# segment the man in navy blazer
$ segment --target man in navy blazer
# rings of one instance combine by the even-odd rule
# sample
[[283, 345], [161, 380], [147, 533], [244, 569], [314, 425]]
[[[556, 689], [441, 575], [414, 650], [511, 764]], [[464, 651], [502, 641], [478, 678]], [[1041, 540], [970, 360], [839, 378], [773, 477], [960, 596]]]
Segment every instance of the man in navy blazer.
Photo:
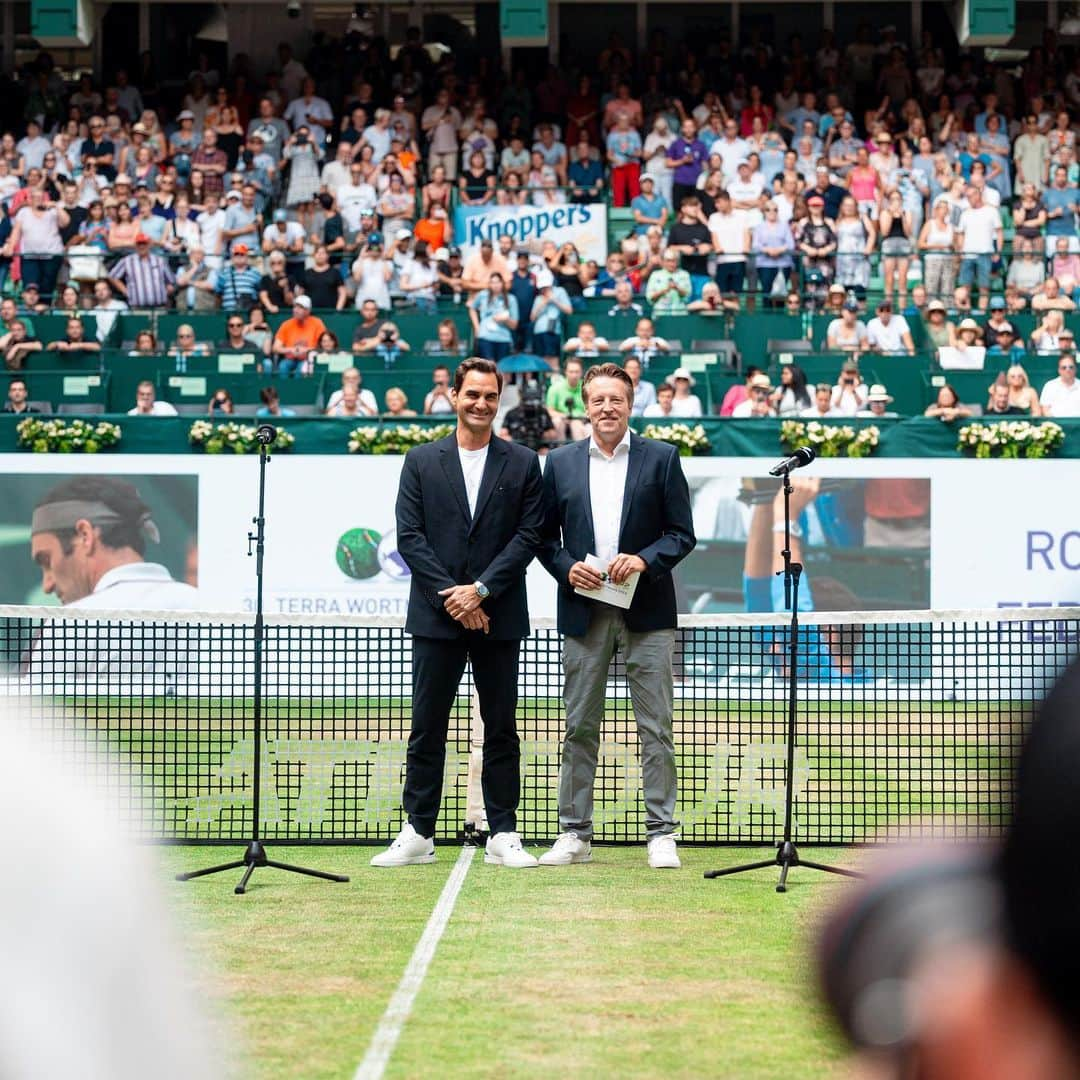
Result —
[[524, 851], [516, 830], [520, 753], [515, 721], [520, 643], [530, 633], [524, 572], [539, 548], [543, 515], [542, 481], [536, 453], [494, 436], [491, 430], [499, 405], [502, 382], [494, 362], [474, 358], [461, 362], [455, 374], [453, 400], [458, 422], [454, 435], [410, 450], [404, 462], [396, 508], [398, 552], [412, 571], [406, 629], [412, 636], [413, 711], [403, 801], [408, 821], [391, 847], [371, 860], [374, 866], [401, 866], [435, 861], [433, 837], [441, 799], [449, 716], [466, 664], [470, 660], [484, 726], [482, 786], [490, 833], [484, 861], [515, 867], [536, 866], [536, 859]]
[[[695, 546], [689, 490], [675, 447], [636, 436], [627, 429], [635, 392], [629, 376], [615, 364], [607, 363], [589, 368], [583, 383], [583, 396], [592, 431], [591, 438], [550, 452], [544, 470], [544, 543], [540, 559], [558, 583], [558, 628], [564, 635], [564, 699], [567, 721], [559, 783], [560, 838], [540, 860], [542, 865], [566, 865], [591, 859], [593, 796], [608, 668], [616, 650], [622, 653], [641, 743], [649, 864], [655, 868], [677, 868], [675, 805], [677, 781], [672, 734], [673, 660], [677, 615], [672, 570]], [[575, 588], [597, 590], [604, 583], [600, 573], [583, 561], [590, 554], [601, 558], [611, 581], [618, 585], [639, 574], [632, 604], [625, 610], [575, 592]]]

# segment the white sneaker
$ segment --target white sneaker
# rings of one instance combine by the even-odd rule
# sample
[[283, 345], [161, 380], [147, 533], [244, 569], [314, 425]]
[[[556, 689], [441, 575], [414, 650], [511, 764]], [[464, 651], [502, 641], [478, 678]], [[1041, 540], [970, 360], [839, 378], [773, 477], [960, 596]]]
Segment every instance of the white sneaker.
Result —
[[418, 835], [410, 823], [406, 823], [395, 840], [388, 849], [374, 856], [370, 861], [370, 866], [381, 867], [396, 867], [431, 863], [435, 861], [435, 852], [432, 838], [425, 838]]
[[591, 861], [591, 842], [580, 838], [576, 832], [570, 831], [560, 835], [550, 850], [542, 855], [539, 860], [540, 865], [551, 866], [561, 866], [587, 862]]
[[677, 869], [681, 867], [681, 862], [677, 853], [676, 838], [674, 834], [665, 834], [649, 839], [647, 846], [649, 867], [656, 869]]
[[485, 863], [507, 866], [513, 868], [528, 868], [537, 866], [537, 859], [524, 850], [519, 835], [514, 832], [501, 832], [492, 836], [487, 840], [484, 859]]

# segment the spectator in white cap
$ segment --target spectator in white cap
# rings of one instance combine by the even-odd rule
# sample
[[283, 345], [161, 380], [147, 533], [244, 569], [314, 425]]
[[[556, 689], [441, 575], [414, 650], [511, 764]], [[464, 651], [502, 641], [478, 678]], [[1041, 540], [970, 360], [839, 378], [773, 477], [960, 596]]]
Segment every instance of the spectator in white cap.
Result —
[[893, 403], [894, 399], [887, 391], [886, 387], [882, 384], [872, 384], [867, 395], [865, 407], [856, 412], [856, 417], [877, 418], [895, 418], [899, 415], [894, 411], [888, 410], [888, 406]]
[[690, 391], [697, 383], [690, 371], [684, 367], [680, 367], [667, 376], [665, 382], [672, 386], [675, 394], [672, 406], [672, 415], [682, 418], [696, 418], [702, 416], [702, 407], [700, 399]]
[[279, 375], [286, 376], [295, 374], [298, 370], [306, 373], [310, 371], [311, 357], [318, 349], [320, 340], [326, 328], [321, 319], [311, 314], [312, 302], [308, 296], [300, 295], [293, 301], [293, 315], [279, 326], [273, 338], [272, 355], [278, 362]]
[[388, 237], [392, 234], [394, 242], [387, 255], [393, 271], [389, 284], [390, 299], [404, 300], [408, 296], [402, 287], [402, 276], [407, 272], [413, 261], [412, 244], [413, 234], [411, 228], [403, 226], [391, 231], [392, 222], [386, 222]]
[[573, 309], [568, 295], [563, 287], [555, 284], [554, 274], [545, 267], [536, 274], [535, 283], [537, 293], [531, 309], [533, 351], [544, 358], [550, 366], [557, 370], [562, 341], [564, 318], [572, 313]]
[[771, 403], [770, 399], [773, 389], [769, 376], [762, 371], [752, 376], [748, 384], [748, 397], [736, 406], [730, 415], [735, 419], [775, 417], [776, 413]]

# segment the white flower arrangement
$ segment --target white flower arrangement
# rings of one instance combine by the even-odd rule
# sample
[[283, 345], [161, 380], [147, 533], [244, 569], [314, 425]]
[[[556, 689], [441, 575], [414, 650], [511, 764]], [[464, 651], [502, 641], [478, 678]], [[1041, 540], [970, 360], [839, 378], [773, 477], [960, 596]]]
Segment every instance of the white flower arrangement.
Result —
[[693, 426], [686, 424], [677, 423], [669, 425], [648, 424], [642, 433], [643, 437], [669, 443], [677, 448], [680, 456], [686, 457], [707, 454], [711, 448], [711, 444], [702, 425], [698, 424]]
[[[208, 420], [197, 420], [191, 426], [188, 437], [190, 445], [209, 454], [233, 453], [237, 454], [258, 453], [260, 445], [257, 436], [257, 427], [232, 421], [220, 424], [215, 424]], [[270, 449], [274, 452], [287, 452], [295, 446], [295, 435], [278, 427], [276, 440]]]
[[386, 426], [367, 425], [356, 428], [349, 433], [347, 444], [348, 453], [356, 454], [393, 455], [406, 453], [413, 447], [445, 438], [455, 429], [449, 424], [426, 426], [416, 424], [400, 425], [391, 424]]
[[1065, 432], [1060, 426], [1052, 422], [1037, 424], [1024, 420], [1009, 420], [986, 423], [978, 422], [965, 425], [958, 432], [957, 450], [965, 454], [977, 458], [1036, 459], [1045, 458], [1056, 452], [1064, 444]]
[[828, 458], [843, 457], [868, 457], [877, 449], [880, 441], [880, 429], [873, 425], [859, 428], [849, 425], [789, 420], [781, 424], [780, 443], [791, 452], [799, 445], [809, 444], [816, 452], [819, 457]]
[[95, 453], [113, 448], [120, 442], [122, 435], [120, 426], [107, 420], [94, 423], [79, 419], [69, 421], [28, 417], [20, 422], [16, 427], [18, 447], [37, 453]]

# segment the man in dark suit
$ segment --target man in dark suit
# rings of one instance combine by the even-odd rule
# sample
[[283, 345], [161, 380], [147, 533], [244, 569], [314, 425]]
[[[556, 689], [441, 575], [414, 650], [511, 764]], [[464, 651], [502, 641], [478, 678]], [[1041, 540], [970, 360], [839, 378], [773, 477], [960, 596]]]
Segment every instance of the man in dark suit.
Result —
[[536, 453], [493, 436], [492, 427], [499, 405], [502, 378], [491, 360], [464, 360], [456, 371], [452, 398], [458, 421], [454, 435], [411, 450], [405, 459], [396, 507], [398, 551], [412, 571], [406, 629], [412, 636], [413, 711], [403, 802], [409, 820], [391, 847], [371, 860], [374, 866], [398, 866], [434, 862], [433, 836], [441, 799], [449, 716], [466, 663], [470, 660], [484, 727], [482, 786], [490, 833], [484, 861], [515, 867], [536, 866], [536, 859], [524, 851], [516, 830], [520, 753], [515, 721], [520, 641], [530, 633], [524, 572], [539, 548], [543, 513], [542, 481]]
[[[627, 430], [635, 390], [627, 373], [609, 362], [591, 367], [584, 378], [583, 395], [592, 431], [591, 438], [550, 452], [544, 469], [544, 542], [541, 561], [558, 582], [558, 628], [564, 635], [564, 694], [567, 722], [559, 784], [560, 838], [540, 860], [542, 865], [563, 865], [590, 860], [594, 787], [608, 668], [616, 650], [623, 654], [641, 745], [649, 865], [655, 868], [678, 868], [675, 812], [677, 781], [672, 732], [673, 662], [677, 616], [672, 570], [695, 546], [689, 490], [674, 446], [641, 438]], [[574, 589], [599, 590], [604, 578], [584, 560], [590, 553], [603, 561], [608, 579], [618, 585], [639, 574], [633, 599], [627, 610], [576, 593]]]

